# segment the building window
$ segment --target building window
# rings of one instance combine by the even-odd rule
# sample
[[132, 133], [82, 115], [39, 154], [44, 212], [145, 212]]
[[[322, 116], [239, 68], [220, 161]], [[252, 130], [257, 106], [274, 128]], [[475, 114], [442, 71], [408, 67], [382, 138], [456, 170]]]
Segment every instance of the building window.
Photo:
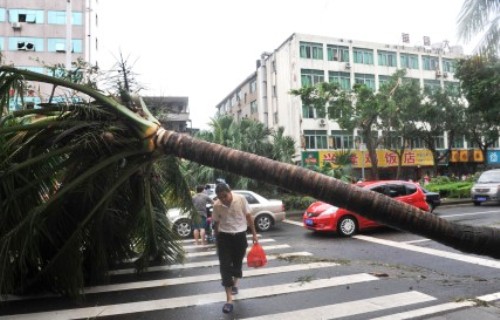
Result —
[[446, 72], [455, 73], [455, 63], [457, 63], [453, 60], [445, 59], [442, 60], [443, 66], [443, 72]]
[[326, 149], [328, 148], [327, 141], [327, 134], [326, 130], [304, 130], [305, 146], [306, 149]]
[[430, 56], [422, 56], [422, 62], [424, 71], [425, 70], [439, 70], [439, 61], [438, 57]]
[[13, 51], [35, 51], [40, 52], [44, 51], [44, 41], [42, 38], [22, 37], [10, 37], [8, 43], [8, 50]]
[[319, 43], [300, 42], [300, 57], [302, 58], [319, 60], [323, 60], [323, 44]]
[[250, 84], [250, 93], [252, 93], [256, 92], [257, 84], [256, 80], [252, 80]]
[[396, 150], [401, 149], [403, 145], [403, 141], [402, 137], [395, 135], [395, 133], [393, 132], [388, 132], [384, 137], [384, 147], [389, 149]]
[[349, 133], [348, 131], [340, 130], [334, 130], [332, 131], [331, 132], [331, 136], [329, 137], [330, 143], [329, 147], [332, 149], [353, 149], [354, 147], [354, 135]]
[[458, 82], [456, 82], [444, 81], [445, 91], [451, 95], [451, 96], [458, 97], [460, 96], [460, 87]]
[[[49, 25], [50, 24], [57, 24], [62, 25], [66, 24], [66, 12], [64, 11], [48, 11], [47, 16]], [[72, 12], [71, 21], [72, 25], [83, 25], [83, 16], [81, 12]]]
[[401, 68], [412, 69], [419, 69], [419, 64], [418, 57], [417, 55], [407, 54], [400, 54], [400, 58]]
[[363, 64], [372, 65], [374, 64], [373, 51], [372, 49], [368, 49], [354, 48], [353, 51], [354, 62], [356, 63]]
[[440, 135], [442, 136], [438, 136], [434, 137], [435, 148], [438, 149], [444, 149], [445, 147], [445, 145], [444, 140], [445, 142], [444, 136]]
[[47, 70], [43, 67], [27, 66], [16, 66], [20, 69], [28, 70], [34, 72], [36, 72], [42, 74], [47, 74]]
[[17, 9], [16, 9], [9, 9], [8, 18], [9, 16], [9, 22], [11, 23], [15, 22], [32, 23], [44, 23], [44, 11], [42, 10]]
[[350, 90], [351, 88], [350, 74], [345, 72], [337, 72], [329, 71], [329, 82], [331, 83], [335, 83], [339, 84], [339, 85], [342, 90]]
[[424, 89], [428, 91], [430, 94], [438, 92], [441, 90], [441, 85], [439, 80], [436, 80], [424, 79]]
[[371, 74], [360, 74], [356, 73], [355, 76], [355, 83], [359, 84], [363, 84], [367, 86], [369, 88], [375, 91], [375, 76]]
[[308, 69], [301, 69], [301, 80], [302, 86], [313, 86], [318, 83], [323, 82], [324, 82], [324, 73], [322, 70]]
[[[47, 44], [48, 46], [47, 51], [50, 52], [66, 52], [66, 40], [61, 38], [57, 39], [53, 38], [47, 40]], [[72, 52], [77, 53], [82, 53], [83, 51], [83, 41], [78, 39], [73, 39], [71, 43]]]
[[349, 62], [349, 48], [344, 46], [328, 45], [327, 46], [327, 55], [328, 61], [332, 61]]
[[380, 51], [379, 49], [378, 54], [378, 65], [381, 66], [386, 66], [395, 67], [397, 66], [397, 62], [396, 53], [394, 52], [384, 51]]
[[316, 108], [312, 106], [302, 104], [302, 114], [303, 118], [305, 118], [310, 119], [317, 118]]
[[425, 148], [425, 144], [423, 140], [420, 138], [411, 138], [409, 142], [409, 143], [408, 147], [411, 149], [420, 149]]
[[255, 100], [251, 102], [250, 103], [250, 112], [251, 114], [255, 114], [258, 113], [258, 105], [256, 100]]
[[380, 75], [378, 76], [379, 84], [379, 89], [384, 85], [390, 82], [391, 78], [390, 76]]
[[0, 22], [5, 22], [6, 20], [6, 12], [5, 8], [0, 8]]
[[452, 146], [450, 147], [460, 149], [465, 147], [465, 136], [461, 136], [459, 137], [455, 137], [452, 142]]

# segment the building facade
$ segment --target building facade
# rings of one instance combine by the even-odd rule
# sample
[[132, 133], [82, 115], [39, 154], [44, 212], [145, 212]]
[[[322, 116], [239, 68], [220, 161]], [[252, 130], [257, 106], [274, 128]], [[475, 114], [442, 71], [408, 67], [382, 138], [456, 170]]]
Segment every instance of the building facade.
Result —
[[[273, 51], [263, 53], [257, 62], [256, 71], [239, 85], [216, 106], [218, 113], [232, 115], [237, 118], [247, 117], [256, 119], [264, 123], [269, 128], [285, 127], [285, 135], [293, 137], [296, 142], [296, 162], [303, 162], [308, 153], [315, 151], [326, 153], [318, 157], [319, 162], [331, 156], [333, 150], [354, 150], [362, 153], [357, 144], [357, 132], [347, 132], [341, 129], [337, 123], [325, 117], [319, 117], [313, 107], [303, 106], [300, 97], [289, 94], [291, 90], [321, 82], [336, 82], [344, 89], [349, 91], [355, 83], [362, 83], [376, 91], [399, 69], [407, 69], [406, 77], [417, 80], [421, 87], [442, 88], [459, 95], [459, 82], [454, 76], [454, 61], [464, 57], [461, 46], [450, 46], [446, 43], [423, 46], [394, 45], [294, 33]], [[441, 136], [435, 138], [439, 149], [447, 148], [446, 132]], [[468, 148], [466, 138], [458, 142], [456, 148]], [[423, 157], [422, 164], [429, 165], [428, 155]]]
[[[97, 0], [76, 0], [56, 1], [34, 0], [0, 0], [0, 48], [2, 55], [2, 64], [11, 65], [20, 68], [46, 74], [49, 72], [45, 66], [61, 65], [69, 69], [76, 60], [80, 59], [86, 62], [91, 66], [97, 66], [98, 39], [97, 35], [98, 19]], [[43, 94], [44, 88], [33, 88], [28, 94], [27, 102], [35, 103], [43, 101]], [[21, 106], [13, 106], [18, 109]]]
[[189, 105], [189, 101], [188, 97], [178, 97], [146, 96], [143, 99], [148, 108], [159, 121], [165, 129], [192, 135], [196, 133], [198, 130], [192, 128], [192, 123], [190, 119]]

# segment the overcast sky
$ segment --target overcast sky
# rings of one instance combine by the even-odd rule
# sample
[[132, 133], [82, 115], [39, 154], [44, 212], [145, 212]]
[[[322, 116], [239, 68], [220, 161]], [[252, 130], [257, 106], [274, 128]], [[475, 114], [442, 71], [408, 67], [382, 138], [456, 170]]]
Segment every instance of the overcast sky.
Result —
[[189, 96], [189, 106], [194, 128], [208, 129], [207, 124], [216, 112], [215, 106], [232, 90], [255, 70], [255, 62], [263, 51], [273, 51], [293, 33], [301, 33], [391, 44], [401, 44], [401, 33], [410, 33], [410, 45], [422, 45], [423, 36], [429, 36], [432, 43], [448, 40], [451, 45], [462, 44], [457, 42], [457, 18], [464, 0], [249, 0], [144, 0], [138, 1], [104, 0], [99, 2], [99, 48], [101, 56], [100, 65], [102, 69], [110, 69], [120, 51], [134, 63], [134, 71], [139, 74], [138, 79], [147, 90], [141, 91], [141, 95], [180, 96]]

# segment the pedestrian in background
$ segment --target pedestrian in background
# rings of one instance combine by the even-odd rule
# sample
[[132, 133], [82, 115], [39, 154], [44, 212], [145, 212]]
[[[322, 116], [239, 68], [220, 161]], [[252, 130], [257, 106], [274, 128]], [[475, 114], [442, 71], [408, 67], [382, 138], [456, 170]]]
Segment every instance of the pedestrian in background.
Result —
[[222, 285], [225, 289], [227, 302], [223, 305], [223, 313], [229, 313], [233, 311], [233, 295], [238, 294], [238, 282], [242, 275], [242, 266], [248, 245], [246, 235], [247, 229], [250, 229], [253, 237], [253, 243], [258, 243], [257, 236], [250, 208], [245, 197], [232, 192], [226, 183], [217, 185], [215, 190], [218, 200], [214, 203], [214, 207], [212, 215], [216, 235]]
[[203, 191], [205, 190], [203, 186], [200, 185], [196, 187], [196, 194], [192, 198], [193, 204], [196, 211], [197, 216], [194, 217], [193, 229], [193, 233], [196, 245], [202, 244], [205, 245], [206, 243], [206, 233], [207, 209], [207, 204], [213, 204], [213, 200]]

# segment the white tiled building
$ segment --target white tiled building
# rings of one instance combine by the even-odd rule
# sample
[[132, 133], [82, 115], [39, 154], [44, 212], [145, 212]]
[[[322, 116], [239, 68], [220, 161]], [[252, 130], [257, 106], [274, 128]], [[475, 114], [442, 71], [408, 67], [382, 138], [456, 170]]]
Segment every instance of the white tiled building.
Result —
[[[2, 54], [2, 64], [12, 65], [16, 67], [42, 73], [48, 72], [43, 66], [43, 64], [51, 66], [58, 64], [69, 66], [80, 57], [92, 66], [97, 66], [98, 40], [97, 36], [98, 16], [98, 0], [60, 0], [56, 1], [34, 0], [0, 0], [0, 47]], [[34, 103], [41, 97], [35, 96]]]
[[[454, 77], [454, 60], [463, 56], [461, 47], [450, 47], [446, 44], [441, 44], [417, 47], [357, 41], [348, 39], [300, 34], [294, 33], [272, 52], [263, 53], [254, 72], [231, 92], [216, 106], [220, 114], [230, 114], [239, 119], [246, 117], [255, 119], [264, 123], [270, 128], [284, 127], [286, 135], [293, 137], [297, 143], [297, 161], [302, 150], [353, 148], [355, 132], [346, 132], [340, 129], [338, 124], [326, 118], [318, 118], [314, 109], [303, 107], [300, 98], [289, 94], [290, 90], [299, 88], [303, 85], [326, 81], [337, 82], [345, 89], [350, 89], [356, 83], [363, 83], [376, 90], [398, 69], [407, 68], [407, 77], [419, 80], [421, 86], [446, 87], [458, 93], [458, 81]], [[443, 147], [446, 140], [442, 138]]]

